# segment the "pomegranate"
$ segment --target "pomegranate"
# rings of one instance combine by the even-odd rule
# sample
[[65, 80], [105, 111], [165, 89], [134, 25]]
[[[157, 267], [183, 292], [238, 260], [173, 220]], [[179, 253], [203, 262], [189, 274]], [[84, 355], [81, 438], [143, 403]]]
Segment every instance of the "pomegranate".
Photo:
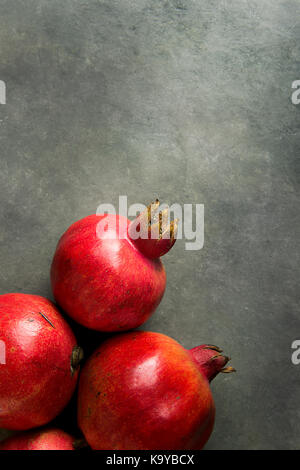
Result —
[[[159, 211], [159, 201], [152, 204], [132, 222], [123, 216], [107, 214], [89, 216], [73, 224], [60, 239], [54, 257], [51, 270], [51, 278], [53, 293], [57, 302], [74, 320], [88, 328], [106, 332], [121, 331], [136, 328], [145, 322], [154, 311], [162, 299], [166, 284], [166, 273], [159, 257], [168, 252], [175, 242], [177, 230], [177, 221], [173, 221], [169, 224], [169, 210]], [[99, 235], [99, 227], [104, 228]]]
[[0, 296], [0, 343], [4, 348], [4, 356], [0, 362], [0, 428], [16, 430], [25, 430], [43, 425], [49, 422], [63, 409], [70, 399], [76, 386], [78, 375], [78, 368], [81, 357], [81, 350], [76, 344], [76, 340], [70, 328], [54, 305], [48, 300], [39, 296], [24, 294], [8, 294]]
[[234, 369], [225, 366], [229, 359], [221, 354], [221, 350], [215, 346], [205, 345], [189, 350], [184, 349], [181, 345], [171, 338], [162, 334], [150, 332], [130, 332], [110, 338], [96, 350], [84, 367], [79, 382], [78, 409], [78, 423], [89, 445], [95, 450], [158, 450], [201, 449], [209, 438], [214, 424], [215, 409], [209, 383], [219, 372], [230, 372]]
[[47, 429], [49, 430], [30, 431], [24, 432], [9, 438], [4, 441], [0, 442], [0, 450], [75, 450], [73, 445], [75, 441], [73, 437], [59, 429]]

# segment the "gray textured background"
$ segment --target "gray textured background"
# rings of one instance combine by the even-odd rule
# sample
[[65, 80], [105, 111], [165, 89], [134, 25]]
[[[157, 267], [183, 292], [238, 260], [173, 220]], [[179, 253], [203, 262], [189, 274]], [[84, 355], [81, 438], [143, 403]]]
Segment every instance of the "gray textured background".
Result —
[[58, 238], [72, 222], [95, 211], [102, 201], [117, 204], [119, 194], [127, 194], [130, 202], [148, 203], [156, 196], [167, 203], [205, 203], [205, 247], [200, 251], [184, 251], [184, 241], [179, 241], [165, 260], [168, 277], [167, 290], [161, 306], [145, 328], [171, 335], [188, 348], [207, 341], [223, 346], [238, 371], [235, 375], [218, 377], [213, 385], [217, 411], [215, 431], [208, 444], [208, 449], [292, 449], [300, 447], [300, 407], [299, 402], [300, 368], [291, 364], [291, 342], [299, 337], [299, 175], [299, 107], [291, 103], [291, 83], [300, 77], [300, 2], [296, 0], [167, 0], [25, 0], [0, 0], [0, 78], [7, 83], [7, 105], [0, 105], [0, 199], [0, 293], [16, 291], [50, 296], [49, 267]]

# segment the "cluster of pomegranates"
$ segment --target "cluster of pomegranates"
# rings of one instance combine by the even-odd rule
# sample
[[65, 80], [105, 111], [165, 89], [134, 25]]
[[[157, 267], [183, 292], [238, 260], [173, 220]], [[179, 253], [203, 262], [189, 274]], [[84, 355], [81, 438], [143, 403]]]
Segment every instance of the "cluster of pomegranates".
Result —
[[[69, 403], [79, 380], [78, 395], [78, 425], [83, 435], [85, 445], [98, 450], [154, 450], [201, 449], [211, 434], [214, 423], [215, 409], [209, 383], [219, 372], [232, 372], [233, 368], [225, 366], [229, 359], [216, 346], [203, 345], [187, 350], [170, 337], [159, 333], [138, 331], [122, 332], [137, 328], [145, 322], [155, 310], [163, 296], [166, 284], [166, 275], [160, 257], [168, 252], [176, 240], [177, 221], [169, 222], [169, 213], [159, 211], [159, 202], [155, 201], [132, 222], [120, 216], [106, 214], [89, 216], [73, 224], [59, 240], [51, 269], [51, 280], [54, 297], [58, 306], [40, 296], [24, 294], [6, 294], [0, 296], [0, 338], [5, 354], [0, 363], [0, 427], [20, 432], [0, 443], [0, 450], [29, 450], [50, 449], [72, 450], [78, 447], [76, 439], [53, 425], [47, 426]], [[101, 344], [80, 368], [83, 361], [83, 353], [69, 325], [60, 311], [59, 307], [77, 323], [94, 331], [118, 333]]]

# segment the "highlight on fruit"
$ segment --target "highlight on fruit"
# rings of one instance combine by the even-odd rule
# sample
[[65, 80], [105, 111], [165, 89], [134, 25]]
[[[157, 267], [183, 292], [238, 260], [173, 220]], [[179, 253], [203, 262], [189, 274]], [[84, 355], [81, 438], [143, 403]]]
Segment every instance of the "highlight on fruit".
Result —
[[6, 346], [4, 341], [0, 340], [0, 364], [6, 364]]

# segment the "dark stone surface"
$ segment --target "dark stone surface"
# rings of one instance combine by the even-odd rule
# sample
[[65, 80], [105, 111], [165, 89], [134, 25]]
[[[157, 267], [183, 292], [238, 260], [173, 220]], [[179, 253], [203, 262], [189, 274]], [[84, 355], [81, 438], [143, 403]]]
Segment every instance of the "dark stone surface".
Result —
[[205, 245], [201, 251], [186, 251], [184, 241], [179, 241], [165, 260], [168, 277], [167, 292], [156, 314], [143, 328], [169, 334], [189, 348], [205, 341], [220, 345], [231, 357], [238, 374], [218, 377], [213, 385], [217, 411], [215, 431], [208, 444], [208, 449], [299, 449], [300, 413], [298, 399], [300, 367], [291, 364], [291, 342], [299, 336], [299, 107], [291, 103], [291, 83], [299, 77], [300, 34], [298, 1], [244, 0], [137, 0], [0, 1], [0, 78], [7, 84], [7, 104], [0, 106], [1, 173], [0, 178], [0, 293], [16, 291], [50, 296], [49, 267], [58, 238], [73, 221], [94, 212], [99, 204], [105, 202], [118, 203], [119, 194], [128, 195], [129, 204], [150, 202], [156, 196], [167, 203], [205, 203]]

